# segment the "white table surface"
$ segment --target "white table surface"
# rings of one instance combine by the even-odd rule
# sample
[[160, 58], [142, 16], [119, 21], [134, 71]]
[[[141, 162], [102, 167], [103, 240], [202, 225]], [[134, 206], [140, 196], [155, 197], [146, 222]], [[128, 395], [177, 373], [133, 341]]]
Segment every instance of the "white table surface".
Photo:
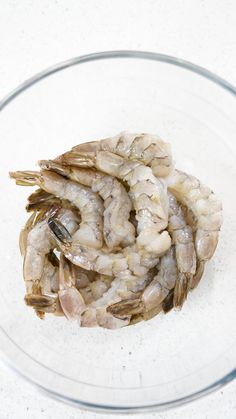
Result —
[[[206, 67], [236, 85], [236, 0], [63, 0], [41, 0], [37, 2], [30, 0], [1, 0], [0, 5], [0, 98], [25, 79], [42, 69], [59, 61], [90, 52], [117, 49], [134, 49], [155, 51], [183, 58]], [[54, 419], [65, 418], [102, 419], [108, 416], [79, 410], [62, 404], [48, 398], [0, 364], [0, 419], [37, 419], [41, 418]], [[142, 417], [166, 419], [190, 419], [194, 418], [205, 419], [236, 419], [236, 380], [219, 391], [200, 400], [176, 409], [157, 414], [141, 415]], [[121, 416], [109, 415], [110, 418], [121, 418]]]

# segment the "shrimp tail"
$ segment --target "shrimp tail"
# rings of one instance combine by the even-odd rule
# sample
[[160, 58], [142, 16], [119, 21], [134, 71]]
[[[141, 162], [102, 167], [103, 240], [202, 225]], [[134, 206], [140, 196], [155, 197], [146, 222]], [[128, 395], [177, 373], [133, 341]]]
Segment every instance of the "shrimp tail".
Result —
[[174, 287], [169, 293], [165, 299], [164, 299], [162, 303], [162, 307], [163, 311], [165, 314], [172, 310], [172, 309], [174, 306]]
[[55, 302], [55, 298], [43, 295], [33, 294], [27, 294], [25, 297], [25, 301], [26, 305], [31, 306], [38, 309], [42, 309], [49, 306], [53, 305]]
[[130, 315], [133, 315], [141, 313], [144, 309], [143, 302], [139, 300], [141, 299], [126, 299], [116, 303], [115, 303], [107, 307], [107, 312], [111, 313], [114, 317], [121, 319], [125, 318]]
[[94, 167], [95, 163], [95, 153], [90, 153], [82, 152], [80, 153], [73, 150], [72, 150], [58, 157], [55, 161], [60, 163], [63, 165], [68, 165], [80, 167]]
[[41, 175], [40, 172], [34, 171], [17, 171], [15, 172], [9, 172], [9, 175], [11, 179], [15, 179], [16, 184], [22, 186], [34, 186], [39, 184], [40, 182]]
[[56, 240], [60, 245], [64, 245], [65, 247], [71, 244], [72, 242], [72, 237], [71, 235], [64, 225], [54, 216], [48, 219], [48, 225], [53, 235]]
[[192, 279], [191, 284], [191, 289], [193, 289], [197, 287], [202, 277], [204, 272], [205, 262], [206, 261], [198, 261], [197, 266], [196, 272]]
[[53, 195], [47, 192], [42, 189], [39, 189], [34, 192], [28, 197], [28, 202], [26, 206], [26, 211], [29, 212], [37, 210], [41, 210], [40, 209], [48, 206], [49, 205], [53, 204], [59, 200]]
[[38, 317], [42, 320], [46, 319], [45, 318], [45, 312], [41, 310], [35, 309], [35, 312]]
[[192, 278], [192, 274], [183, 273], [179, 273], [177, 277], [176, 284], [175, 284], [173, 301], [174, 307], [176, 307], [181, 308], [183, 304], [187, 297], [189, 291]]
[[70, 170], [68, 166], [64, 165], [63, 164], [56, 161], [50, 160], [40, 160], [38, 163], [41, 169], [46, 170], [51, 170], [65, 177], [69, 176], [70, 172]]
[[59, 260], [57, 256], [56, 255], [52, 249], [47, 255], [47, 258], [48, 260], [52, 265], [53, 266], [58, 268], [59, 266]]

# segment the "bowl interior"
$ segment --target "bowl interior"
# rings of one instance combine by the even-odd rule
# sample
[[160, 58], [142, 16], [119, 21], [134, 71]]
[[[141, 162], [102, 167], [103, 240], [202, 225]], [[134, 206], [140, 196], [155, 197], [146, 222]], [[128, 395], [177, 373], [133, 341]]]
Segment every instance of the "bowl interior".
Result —
[[[0, 283], [1, 326], [0, 339], [1, 351], [10, 364], [35, 383], [64, 399], [99, 408], [136, 409], [146, 407], [167, 405], [192, 396], [225, 380], [235, 367], [236, 320], [235, 301], [236, 284], [235, 280], [236, 224], [234, 193], [236, 189], [235, 143], [236, 131], [234, 120], [236, 104], [235, 97], [218, 85], [194, 72], [164, 62], [144, 60], [137, 58], [116, 58], [90, 62], [68, 68], [39, 82], [19, 96], [1, 113], [0, 132], [2, 150], [0, 167], [2, 199], [0, 225], [2, 279]], [[197, 289], [190, 294], [182, 310], [159, 315], [150, 321], [115, 331], [100, 329], [80, 329], [77, 323], [49, 316], [42, 322], [23, 304], [24, 286], [22, 275], [22, 263], [18, 246], [19, 232], [26, 219], [24, 208], [27, 196], [31, 192], [30, 188], [17, 188], [8, 177], [8, 170], [35, 169], [37, 160], [51, 158], [81, 142], [113, 135], [123, 130], [156, 133], [171, 144], [176, 166], [198, 177], [215, 191], [222, 200], [224, 209], [224, 221], [218, 247], [214, 257], [207, 265], [203, 279]]]

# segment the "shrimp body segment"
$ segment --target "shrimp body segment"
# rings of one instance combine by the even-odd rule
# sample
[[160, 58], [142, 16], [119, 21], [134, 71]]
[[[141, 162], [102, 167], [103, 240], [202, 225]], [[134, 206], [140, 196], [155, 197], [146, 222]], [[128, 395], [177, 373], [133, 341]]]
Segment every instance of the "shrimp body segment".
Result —
[[222, 205], [213, 192], [196, 178], [178, 170], [175, 170], [169, 177], [167, 180], [168, 189], [173, 193], [180, 203], [182, 203], [190, 208], [196, 218], [197, 226], [195, 241], [196, 250], [199, 261], [208, 261], [213, 255], [217, 246], [219, 231], [222, 224]]
[[174, 305], [178, 307], [182, 305], [187, 296], [194, 275], [196, 271], [196, 256], [192, 228], [188, 225], [186, 223], [183, 212], [175, 197], [169, 191], [168, 195], [169, 201], [169, 220], [168, 229], [172, 238], [173, 243], [175, 246], [175, 250], [178, 273], [177, 281], [176, 281], [174, 293]]
[[157, 136], [152, 135], [145, 133], [139, 134], [123, 132], [115, 136], [98, 141], [89, 142], [73, 147], [72, 152], [80, 154], [81, 157], [85, 156], [85, 159], [88, 155], [92, 158], [100, 151], [108, 151], [118, 155], [126, 159], [139, 161], [145, 165], [150, 166], [155, 176], [161, 177], [165, 177], [171, 172], [173, 165], [170, 147], [170, 145], [162, 140]]

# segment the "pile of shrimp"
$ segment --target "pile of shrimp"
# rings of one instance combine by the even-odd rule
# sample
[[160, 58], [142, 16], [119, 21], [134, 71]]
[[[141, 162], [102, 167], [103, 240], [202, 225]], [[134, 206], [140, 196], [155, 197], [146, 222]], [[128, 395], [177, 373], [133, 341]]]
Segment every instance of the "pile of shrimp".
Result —
[[20, 234], [20, 250], [24, 259], [23, 270], [26, 290], [25, 301], [42, 320], [47, 312], [72, 320], [76, 319], [82, 327], [101, 327], [115, 329], [149, 319], [161, 312], [167, 312], [174, 308], [181, 308], [189, 292], [197, 286], [204, 272], [205, 263], [214, 255], [222, 222], [222, 205], [213, 192], [196, 178], [175, 168], [173, 163], [170, 146], [158, 137], [150, 134], [134, 134], [125, 132], [111, 138], [80, 144], [53, 160], [39, 160], [39, 171], [19, 171], [9, 173], [18, 185], [39, 187], [28, 198], [26, 209], [31, 214]]

